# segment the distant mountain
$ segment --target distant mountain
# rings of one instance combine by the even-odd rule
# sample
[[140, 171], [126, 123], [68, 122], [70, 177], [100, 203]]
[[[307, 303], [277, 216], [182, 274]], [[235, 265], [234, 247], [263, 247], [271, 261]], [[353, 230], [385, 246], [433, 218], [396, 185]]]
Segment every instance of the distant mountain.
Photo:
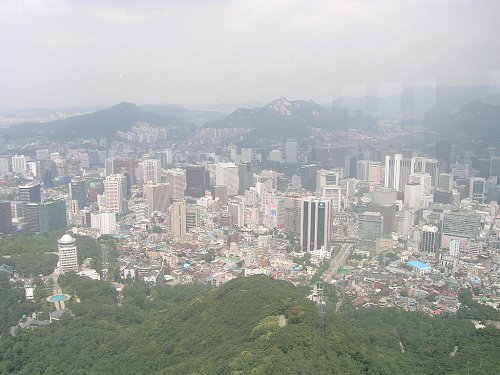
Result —
[[440, 86], [438, 87], [411, 87], [403, 89], [401, 93], [383, 97], [372, 96], [360, 97], [342, 97], [335, 100], [330, 104], [350, 110], [366, 111], [372, 113], [378, 113], [386, 115], [401, 115], [404, 117], [414, 117], [418, 119], [423, 119], [423, 117], [429, 110], [434, 109], [442, 113], [454, 113], [468, 103], [475, 100], [480, 100], [486, 103], [498, 105], [500, 102], [500, 87], [479, 86], [461, 87]]
[[500, 105], [493, 105], [477, 100], [469, 103], [462, 108], [457, 112], [452, 114], [448, 114], [432, 110], [427, 113], [424, 121], [424, 125], [440, 132], [450, 137], [456, 136], [462, 134], [470, 139], [500, 142]]
[[113, 137], [118, 130], [128, 130], [138, 122], [147, 122], [157, 126], [180, 125], [185, 126], [189, 125], [186, 121], [163, 115], [146, 111], [134, 104], [123, 102], [115, 106], [92, 113], [72, 117], [65, 119], [52, 121], [41, 123], [31, 123], [21, 124], [5, 129], [1, 133], [8, 138], [17, 138], [29, 136], [56, 136], [60, 138], [67, 139], [82, 137]]
[[330, 110], [312, 101], [296, 100], [290, 101], [285, 98], [279, 98], [262, 107], [253, 109], [245, 108], [239, 108], [222, 120], [209, 123], [205, 126], [216, 128], [250, 128], [255, 129], [254, 134], [265, 136], [283, 135], [288, 136], [300, 136], [307, 133], [307, 128], [344, 129], [355, 127], [368, 127], [374, 125], [374, 119], [365, 116], [355, 117], [351, 116], [347, 110], [333, 106]]
[[238, 109], [239, 108], [249, 108], [251, 109], [261, 107], [265, 105], [266, 104], [258, 101], [246, 101], [248, 102], [230, 103], [222, 103], [215, 105], [209, 106], [210, 110], [219, 111], [227, 114], [232, 112]]
[[223, 119], [227, 115], [219, 111], [211, 110], [196, 110], [179, 107], [171, 105], [144, 105], [139, 107], [146, 112], [155, 113], [160, 115], [178, 119], [187, 121], [192, 123], [198, 126], [202, 126], [206, 123]]

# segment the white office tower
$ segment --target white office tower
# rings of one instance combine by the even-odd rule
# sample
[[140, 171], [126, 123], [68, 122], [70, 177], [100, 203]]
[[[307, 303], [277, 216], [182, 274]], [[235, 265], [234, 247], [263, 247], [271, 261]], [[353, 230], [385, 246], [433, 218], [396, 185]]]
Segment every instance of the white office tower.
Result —
[[307, 197], [302, 200], [301, 205], [301, 246], [303, 251], [309, 252], [313, 250], [318, 250], [324, 246], [326, 250], [329, 250], [329, 246], [331, 229], [331, 214], [330, 199], [319, 199], [312, 197]]
[[439, 161], [436, 159], [432, 159], [424, 157], [413, 157], [412, 160], [413, 169], [412, 170], [413, 173], [428, 173], [431, 177], [431, 186], [435, 188], [438, 184], [439, 168]]
[[421, 184], [412, 182], [410, 182], [405, 185], [404, 196], [404, 205], [408, 208], [419, 209], [422, 207], [423, 193], [423, 188]]
[[395, 229], [397, 233], [401, 236], [408, 237], [411, 233], [411, 231], [415, 221], [414, 211], [410, 209], [402, 209], [404, 210], [397, 211], [395, 217]]
[[172, 200], [184, 200], [186, 187], [186, 172], [182, 169], [176, 168], [174, 169], [170, 169], [166, 171], [166, 182], [170, 184], [172, 191]]
[[438, 189], [446, 192], [450, 192], [452, 190], [453, 186], [453, 174], [447, 173], [440, 173], [438, 179]]
[[91, 212], [91, 228], [98, 229], [101, 235], [106, 235], [115, 234], [117, 230], [116, 214], [111, 212]]
[[253, 152], [252, 148], [242, 148], [241, 151], [241, 162], [245, 163], [248, 162], [252, 162], [253, 160]]
[[27, 172], [27, 166], [28, 160], [26, 156], [22, 155], [16, 155], [12, 157], [12, 172], [14, 173], [23, 174]]
[[173, 193], [171, 185], [168, 183], [157, 183], [155, 184], [145, 184], [143, 187], [143, 193], [144, 201], [148, 211], [148, 214], [152, 216], [154, 212], [166, 213], [169, 206], [171, 202]]
[[246, 190], [244, 195], [246, 204], [252, 206], [257, 205], [259, 201], [259, 196], [255, 188], [256, 187], [250, 187], [250, 188]]
[[301, 188], [301, 177], [295, 174], [291, 176], [291, 183], [290, 188], [293, 190], [300, 190]]
[[485, 193], [486, 188], [485, 190], [486, 183], [485, 178], [477, 177], [470, 177], [469, 182], [469, 199], [482, 203], [484, 203]]
[[231, 215], [233, 225], [239, 228], [243, 227], [245, 224], [245, 207], [244, 202], [230, 201], [228, 204], [228, 213], [230, 217]]
[[159, 159], [146, 159], [142, 161], [142, 168], [141, 173], [143, 183], [156, 183], [161, 182], [161, 163]]
[[394, 156], [386, 155], [385, 161], [384, 180], [384, 186], [393, 188], [395, 190], [400, 192], [404, 191], [405, 187], [409, 180], [409, 176], [413, 173], [413, 166], [412, 159], [408, 158], [403, 158], [402, 154], [395, 154]]
[[68, 234], [64, 234], [58, 241], [59, 262], [59, 266], [61, 273], [72, 271], [78, 272], [78, 262], [77, 255], [76, 240]]
[[381, 163], [379, 162], [368, 160], [361, 160], [357, 162], [357, 179], [359, 180], [368, 182], [370, 184], [379, 184], [381, 177]]
[[273, 149], [275, 150], [271, 150], [269, 154], [269, 160], [275, 162], [281, 163], [283, 162], [282, 155], [281, 151], [277, 149]]
[[127, 200], [126, 196], [127, 190], [127, 184], [126, 177], [122, 174], [112, 174], [114, 175], [107, 176], [104, 182], [106, 209], [107, 211], [119, 214], [127, 213]]
[[294, 164], [297, 163], [297, 149], [298, 151], [297, 142], [295, 141], [289, 140], [286, 142], [285, 149], [285, 162], [290, 164]]
[[317, 171], [316, 176], [316, 191], [317, 191], [321, 192], [322, 190], [325, 186], [338, 185], [339, 181], [339, 175], [340, 173], [338, 171], [321, 169]]
[[228, 196], [233, 196], [238, 194], [239, 186], [239, 178], [238, 167], [233, 163], [220, 163], [216, 165], [215, 174], [215, 185], [223, 185], [227, 186], [227, 190]]
[[337, 213], [341, 211], [341, 207], [342, 191], [341, 187], [337, 185], [327, 185], [322, 188], [321, 193], [323, 198], [327, 198], [331, 200], [331, 204], [332, 212], [333, 214]]
[[283, 196], [274, 189], [264, 189], [261, 196], [261, 202], [262, 224], [267, 228], [283, 228], [284, 224], [284, 211], [285, 205]]
[[433, 225], [424, 225], [422, 229], [421, 239], [420, 244], [420, 251], [428, 253], [435, 253], [438, 246], [438, 227]]
[[186, 222], [186, 203], [183, 201], [174, 201], [170, 207], [169, 206], [170, 222], [171, 234], [173, 238], [178, 238], [186, 234], [187, 229]]

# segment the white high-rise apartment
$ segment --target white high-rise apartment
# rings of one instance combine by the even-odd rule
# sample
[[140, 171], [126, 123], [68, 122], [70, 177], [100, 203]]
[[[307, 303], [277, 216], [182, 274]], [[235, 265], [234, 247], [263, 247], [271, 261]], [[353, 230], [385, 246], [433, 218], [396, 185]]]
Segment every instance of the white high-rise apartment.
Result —
[[107, 176], [104, 182], [105, 193], [104, 191], [106, 206], [106, 210], [114, 213], [121, 214], [126, 213], [127, 209], [127, 199], [126, 195], [127, 189], [126, 183], [127, 185], [126, 177], [121, 174], [112, 174], [114, 175]]
[[223, 185], [227, 186], [227, 192], [229, 196], [233, 196], [238, 194], [239, 188], [239, 178], [238, 167], [233, 163], [220, 163], [216, 165], [215, 174], [215, 185]]
[[159, 159], [146, 159], [142, 161], [142, 181], [145, 183], [156, 183], [161, 182], [161, 163]]
[[69, 271], [78, 271], [78, 264], [77, 255], [76, 240], [68, 234], [64, 234], [58, 241], [59, 260], [60, 270], [63, 273]]
[[26, 173], [28, 160], [26, 156], [22, 155], [16, 155], [12, 157], [12, 172], [22, 174]]

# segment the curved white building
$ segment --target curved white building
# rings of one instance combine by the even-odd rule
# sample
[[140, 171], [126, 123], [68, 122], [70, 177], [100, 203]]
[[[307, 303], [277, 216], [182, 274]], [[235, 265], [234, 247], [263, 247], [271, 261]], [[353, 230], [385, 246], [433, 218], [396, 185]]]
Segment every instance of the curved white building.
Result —
[[78, 270], [77, 250], [76, 245], [76, 240], [68, 234], [64, 234], [58, 241], [58, 246], [60, 266], [60, 271], [63, 273], [69, 271], [73, 271], [77, 272]]

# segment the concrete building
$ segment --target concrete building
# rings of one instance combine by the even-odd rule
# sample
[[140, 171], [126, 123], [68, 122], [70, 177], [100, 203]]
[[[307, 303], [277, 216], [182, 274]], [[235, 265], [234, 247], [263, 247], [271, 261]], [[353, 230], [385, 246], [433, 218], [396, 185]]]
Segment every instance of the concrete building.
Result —
[[435, 253], [438, 248], [439, 244], [438, 237], [438, 227], [431, 225], [424, 225], [422, 228], [422, 235], [420, 243], [420, 251], [428, 253]]
[[186, 203], [183, 201], [174, 201], [169, 208], [171, 234], [173, 238], [178, 238], [186, 234], [187, 229], [186, 222]]
[[301, 203], [301, 244], [302, 250], [308, 252], [321, 249], [324, 246], [327, 251], [329, 249], [331, 234], [331, 203], [329, 199], [319, 199], [312, 197], [305, 197]]
[[116, 213], [120, 215], [125, 213], [128, 211], [127, 198], [127, 180], [124, 174], [114, 174], [106, 177], [104, 184], [104, 191], [106, 206], [106, 210], [110, 212]]
[[161, 182], [161, 163], [159, 159], [146, 159], [142, 161], [142, 166], [141, 175], [143, 183], [157, 183]]
[[77, 255], [76, 240], [68, 234], [64, 234], [58, 241], [59, 261], [59, 268], [62, 273], [70, 271], [78, 272], [78, 260]]

